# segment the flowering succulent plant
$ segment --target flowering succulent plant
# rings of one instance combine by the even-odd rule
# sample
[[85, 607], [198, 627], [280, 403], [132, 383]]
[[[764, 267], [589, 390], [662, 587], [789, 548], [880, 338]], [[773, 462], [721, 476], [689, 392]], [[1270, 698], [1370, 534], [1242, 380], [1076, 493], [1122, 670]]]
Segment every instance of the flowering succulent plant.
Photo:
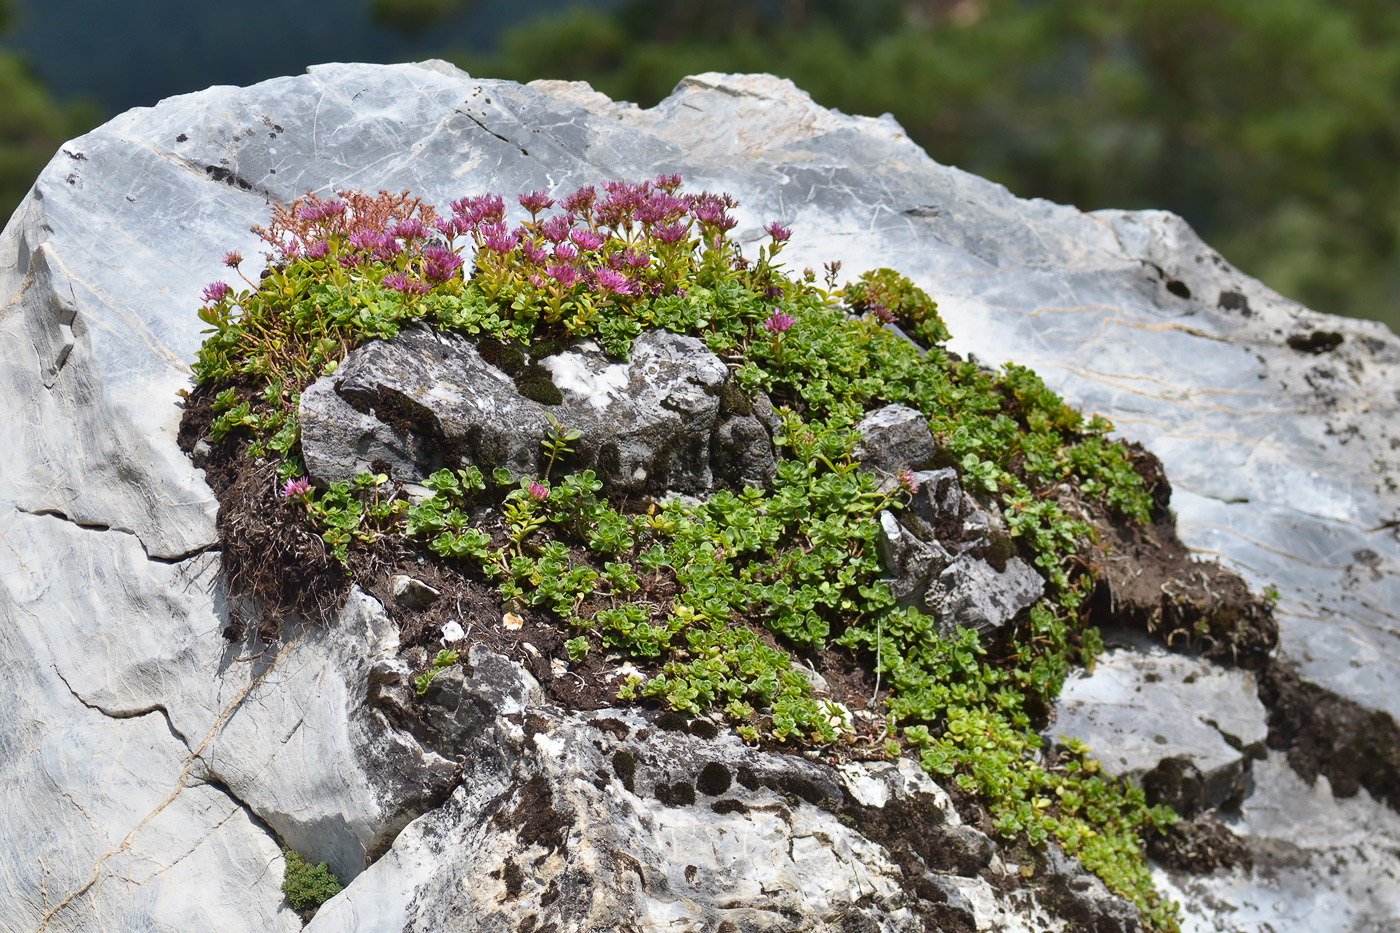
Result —
[[[596, 645], [656, 664], [646, 682], [627, 679], [619, 696], [648, 696], [684, 712], [721, 711], [748, 737], [829, 745], [850, 739], [850, 726], [795, 673], [786, 646], [855, 650], [886, 679], [888, 728], [877, 747], [914, 750], [926, 768], [988, 798], [999, 831], [1037, 844], [1053, 835], [1166, 931], [1172, 923], [1141, 863], [1141, 829], [1169, 818], [1127, 790], [1106, 787], [1079, 753], [1051, 768], [1042, 760], [1030, 717], [1051, 699], [1082, 644], [1077, 633], [1088, 584], [1075, 568], [1089, 528], [1059, 507], [1053, 492], [1075, 482], [1130, 517], [1145, 518], [1150, 503], [1121, 446], [1106, 441], [1107, 422], [1082, 419], [1023, 367], [991, 374], [944, 351], [948, 334], [929, 296], [893, 270], [875, 270], [838, 290], [831, 262], [826, 289], [785, 274], [778, 259], [793, 230], [776, 220], [764, 226], [768, 241], [747, 257], [732, 238], [737, 204], [727, 193], [685, 193], [678, 175], [638, 182], [609, 182], [562, 194], [537, 189], [508, 201], [490, 192], [454, 200], [442, 214], [407, 193], [309, 195], [275, 211], [263, 235], [269, 270], [242, 292], [221, 281], [207, 286], [200, 315], [212, 328], [194, 367], [200, 383], [218, 388], [212, 437], [250, 436], [249, 454], [281, 458], [282, 497], [298, 500], [338, 561], [379, 535], [395, 535], [497, 581], [502, 602], [549, 611], [570, 631], [571, 660]], [[645, 328], [664, 328], [699, 338], [730, 367], [739, 390], [765, 394], [782, 413], [775, 488], [718, 492], [699, 506], [670, 501], [641, 516], [608, 503], [591, 471], [562, 476], [580, 434], [551, 419], [539, 476], [440, 470], [425, 482], [434, 495], [413, 504], [379, 492], [390, 484], [383, 473], [314, 490], [297, 457], [296, 394], [365, 339], [392, 338], [403, 324], [415, 321], [511, 345], [521, 352], [589, 337], [619, 356]], [[963, 472], [964, 485], [998, 498], [1012, 534], [1045, 573], [1052, 596], [1029, 612], [1019, 644], [999, 646], [994, 660], [972, 631], [941, 637], [928, 615], [894, 606], [878, 556], [878, 515], [909, 500], [920, 486], [907, 470], [886, 490], [851, 460], [851, 429], [867, 410], [891, 403], [916, 407]], [[628, 599], [646, 581], [676, 595], [665, 605]], [[485, 509], [499, 524], [473, 528], [471, 517]], [[239, 397], [248, 381], [265, 385], [256, 397]]]

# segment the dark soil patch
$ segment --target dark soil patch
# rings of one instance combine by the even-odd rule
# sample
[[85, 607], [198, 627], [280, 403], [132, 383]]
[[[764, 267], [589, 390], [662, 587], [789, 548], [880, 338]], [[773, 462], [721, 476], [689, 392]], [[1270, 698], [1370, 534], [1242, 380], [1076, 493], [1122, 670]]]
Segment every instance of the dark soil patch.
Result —
[[1191, 819], [1178, 822], [1164, 832], [1148, 840], [1148, 855], [1170, 869], [1195, 874], [1202, 874], [1225, 868], [1238, 866], [1248, 870], [1253, 867], [1253, 857], [1248, 846], [1217, 818], [1213, 810], [1199, 814]]
[[612, 764], [614, 773], [624, 788], [630, 792], [635, 792], [635, 776], [637, 768], [637, 762], [635, 757], [632, 753], [625, 750], [619, 750], [612, 756]]
[[216, 523], [220, 538], [223, 571], [235, 603], [223, 634], [231, 641], [241, 640], [248, 625], [238, 604], [250, 609], [256, 623], [258, 640], [268, 645], [279, 636], [283, 620], [293, 614], [321, 622], [339, 612], [351, 580], [320, 537], [309, 528], [299, 506], [281, 497], [275, 464], [246, 456], [246, 438], [231, 435], [216, 443], [207, 438], [208, 428], [216, 416], [212, 401], [218, 392], [232, 385], [245, 397], [253, 394], [245, 382], [236, 381], [194, 390], [187, 399], [178, 437], [179, 444], [202, 470], [220, 502]]
[[916, 794], [906, 797], [891, 798], [883, 808], [849, 804], [840, 810], [839, 815], [844, 818], [864, 836], [884, 846], [907, 877], [917, 877], [928, 871], [946, 872], [976, 878], [988, 865], [994, 850], [986, 838], [966, 827], [949, 825], [937, 801], [928, 795]]
[[553, 807], [553, 796], [546, 778], [538, 774], [516, 789], [514, 805], [507, 810], [498, 811], [492, 820], [499, 828], [514, 829], [522, 846], [536, 845], [550, 852], [567, 852], [567, 835], [573, 819]]
[[696, 787], [700, 792], [710, 796], [719, 796], [725, 793], [730, 787], [732, 783], [732, 776], [728, 767], [718, 762], [712, 762], [705, 765], [701, 770], [696, 779]]
[[693, 805], [697, 799], [694, 785], [684, 781], [680, 781], [671, 784], [659, 783], [654, 787], [654, 794], [657, 800], [669, 807], [680, 807]]
[[1177, 535], [1174, 516], [1167, 507], [1171, 490], [1159, 460], [1138, 445], [1128, 445], [1130, 458], [1154, 504], [1151, 524], [1143, 525], [1108, 510], [1102, 502], [1079, 502], [1098, 530], [1100, 551], [1090, 556], [1097, 582], [1090, 602], [1091, 622], [1102, 627], [1127, 627], [1149, 632], [1174, 649], [1190, 652], [1218, 662], [1252, 668], [1263, 666], [1277, 643], [1277, 627], [1268, 602], [1251, 594], [1242, 578], [1214, 562], [1195, 560]]
[[1295, 668], [1277, 662], [1262, 672], [1259, 678], [1260, 697], [1270, 711], [1268, 743], [1271, 748], [1282, 750], [1293, 769], [1311, 783], [1320, 773], [1328, 778], [1335, 796], [1350, 797], [1363, 787], [1393, 808], [1400, 809], [1400, 729], [1389, 715], [1379, 710], [1368, 709], [1301, 680]]

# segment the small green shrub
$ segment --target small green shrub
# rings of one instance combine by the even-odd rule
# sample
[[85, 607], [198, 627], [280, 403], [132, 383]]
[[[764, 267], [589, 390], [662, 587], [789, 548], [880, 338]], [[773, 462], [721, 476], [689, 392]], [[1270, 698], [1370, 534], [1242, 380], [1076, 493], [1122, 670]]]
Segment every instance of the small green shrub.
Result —
[[314, 910], [343, 889], [325, 861], [316, 866], [308, 863], [302, 855], [286, 849], [284, 876], [282, 890], [291, 906], [298, 911]]

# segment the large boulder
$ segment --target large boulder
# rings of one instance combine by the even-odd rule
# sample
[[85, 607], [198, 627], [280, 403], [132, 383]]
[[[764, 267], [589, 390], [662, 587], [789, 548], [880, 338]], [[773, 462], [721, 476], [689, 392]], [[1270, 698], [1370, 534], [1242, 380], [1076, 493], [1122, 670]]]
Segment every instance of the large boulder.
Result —
[[[1273, 750], [1257, 763], [1235, 827], [1258, 865], [1194, 878], [1163, 867], [1160, 882], [1183, 897], [1193, 930], [1382, 929], [1397, 915], [1396, 718], [1400, 716], [1398, 491], [1395, 434], [1400, 342], [1382, 326], [1313, 314], [1239, 273], [1168, 213], [1081, 212], [1032, 200], [928, 159], [894, 123], [825, 111], [789, 83], [765, 76], [697, 75], [654, 109], [613, 102], [580, 84], [482, 81], [441, 63], [396, 66], [328, 65], [247, 88], [220, 87], [129, 112], [60, 149], [0, 239], [0, 663], [9, 687], [0, 700], [0, 928], [33, 930], [298, 930], [302, 923], [278, 891], [283, 844], [332, 861], [349, 886], [312, 924], [318, 929], [542, 928], [555, 916], [589, 929], [732, 923], [732, 927], [901, 929], [918, 922], [964, 929], [1063, 929], [1066, 916], [1114, 930], [1133, 921], [1048, 857], [1044, 871], [1063, 893], [1015, 891], [1016, 871], [956, 823], [926, 778], [868, 763], [847, 769], [744, 748], [728, 737], [664, 739], [636, 714], [571, 714], [482, 674], [443, 683], [477, 697], [453, 708], [452, 727], [480, 736], [446, 803], [436, 807], [444, 761], [427, 731], [392, 717], [398, 670], [384, 608], [359, 596], [336, 622], [315, 630], [288, 625], [282, 647], [256, 658], [237, 655], [218, 636], [236, 610], [220, 583], [214, 496], [176, 443], [179, 402], [203, 328], [193, 312], [228, 249], [254, 256], [269, 204], [344, 187], [407, 189], [440, 206], [469, 193], [556, 189], [681, 171], [690, 185], [733, 193], [744, 238], [775, 217], [795, 229], [783, 259], [796, 269], [840, 258], [848, 275], [892, 263], [935, 296], [962, 353], [1029, 364], [1074, 404], [1100, 411], [1163, 458], [1186, 543], [1279, 590], [1280, 659], [1265, 682]], [[359, 425], [367, 460], [420, 464], [433, 453]], [[756, 438], [752, 424], [717, 422], [711, 435], [734, 448]], [[740, 788], [707, 795], [696, 781], [718, 761]], [[608, 758], [645, 742], [629, 787]], [[621, 716], [628, 739], [593, 723]], [[651, 866], [620, 857], [633, 846]]]

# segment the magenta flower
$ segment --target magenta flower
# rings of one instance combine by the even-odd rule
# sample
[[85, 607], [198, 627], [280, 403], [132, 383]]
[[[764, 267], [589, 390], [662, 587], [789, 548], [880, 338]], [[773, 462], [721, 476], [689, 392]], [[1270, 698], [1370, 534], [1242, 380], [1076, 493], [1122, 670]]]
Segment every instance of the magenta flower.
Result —
[[634, 269], [639, 269], [646, 268], [650, 262], [650, 258], [646, 253], [640, 252], [628, 246], [620, 255], [623, 263], [628, 267]]
[[766, 225], [764, 229], [776, 243], [784, 243], [791, 237], [791, 229], [783, 226], [775, 220]]
[[343, 214], [346, 209], [346, 205], [342, 201], [334, 200], [327, 202], [308, 202], [297, 208], [296, 215], [298, 219], [310, 222], [315, 222]]
[[528, 492], [531, 497], [538, 501], [545, 501], [549, 496], [549, 489], [540, 483], [532, 481], [528, 487]]
[[642, 204], [647, 192], [643, 186], [614, 182], [605, 184], [608, 195], [597, 208], [597, 219], [600, 224], [610, 227], [620, 226], [624, 221], [632, 217], [633, 212]]
[[595, 250], [603, 244], [604, 238], [599, 234], [593, 231], [585, 229], [575, 229], [570, 232], [569, 237], [572, 242], [583, 250]]
[[564, 216], [560, 215], [551, 218], [542, 224], [541, 231], [546, 238], [556, 244], [564, 240], [569, 234], [571, 226], [569, 219]]
[[562, 263], [554, 263], [546, 269], [548, 275], [565, 288], [571, 287], [581, 279], [582, 275], [576, 268]]
[[687, 234], [688, 228], [684, 222], [676, 221], [653, 231], [654, 239], [663, 244], [671, 244], [677, 242]]
[[556, 257], [567, 262], [574, 260], [578, 255], [578, 250], [570, 243], [562, 243], [555, 247], [555, 253]]
[[503, 254], [510, 252], [518, 244], [519, 236], [517, 232], [507, 232], [500, 225], [496, 225], [493, 232], [487, 235], [483, 242], [485, 247], [492, 251]]
[[388, 232], [391, 236], [407, 240], [412, 240], [425, 237], [429, 233], [428, 229], [421, 219], [415, 217], [405, 221], [400, 222], [389, 228]]
[[882, 324], [892, 324], [895, 320], [895, 315], [882, 305], [875, 304], [868, 307], [869, 312], [875, 320]]
[[548, 197], [547, 192], [543, 190], [537, 190], [527, 194], [520, 195], [518, 199], [521, 206], [533, 216], [554, 205], [554, 200]]
[[236, 268], [243, 260], [242, 255], [236, 251], [230, 251], [223, 256], [222, 260], [223, 264], [231, 268]]
[[639, 206], [634, 213], [634, 218], [645, 226], [672, 219], [686, 211], [688, 202], [663, 192], [656, 192], [647, 201]]
[[718, 195], [706, 192], [693, 198], [691, 209], [693, 216], [703, 224], [716, 227], [723, 231], [731, 229], [738, 223], [727, 213], [726, 209], [737, 205], [728, 194]]
[[352, 234], [348, 240], [352, 248], [365, 251], [372, 250], [378, 243], [378, 236], [374, 232], [366, 230], [360, 230]]
[[452, 202], [451, 207], [455, 215], [454, 219], [458, 220], [464, 228], [471, 228], [483, 224], [494, 224], [503, 221], [505, 212], [503, 199], [496, 195], [489, 194], [476, 197], [469, 197]]
[[221, 281], [208, 284], [204, 290], [202, 297], [204, 302], [209, 303], [215, 303], [223, 301], [231, 294], [232, 290], [228, 284]]
[[291, 498], [302, 496], [308, 494], [311, 490], [311, 484], [308, 477], [303, 477], [295, 479], [288, 479], [281, 492], [284, 497]]
[[406, 295], [422, 295], [430, 291], [430, 286], [423, 282], [409, 278], [401, 273], [395, 273], [385, 277], [383, 284], [387, 287]]
[[436, 227], [446, 238], [453, 239], [466, 233], [470, 226], [462, 215], [455, 215], [450, 219], [445, 218], [437, 220]]
[[920, 488], [920, 484], [908, 469], [902, 469], [897, 473], [896, 478], [899, 485], [908, 493], [912, 495], [918, 492]]
[[387, 234], [380, 234], [371, 255], [373, 259], [383, 263], [391, 260], [401, 252], [403, 248], [394, 237]]
[[544, 247], [533, 243], [528, 243], [521, 247], [521, 254], [527, 261], [538, 264], [544, 263], [548, 258], [548, 252]]
[[674, 174], [661, 174], [655, 179], [653, 183], [656, 187], [668, 192], [672, 193], [680, 187], [682, 183], [682, 178], [680, 174], [676, 173]]
[[795, 322], [792, 317], [775, 309], [768, 319], [762, 325], [764, 329], [775, 335], [781, 334], [789, 330]]
[[605, 292], [611, 292], [621, 295], [631, 295], [635, 292], [634, 284], [630, 279], [621, 273], [609, 268], [601, 268], [595, 271], [595, 284]]
[[319, 240], [307, 248], [305, 255], [308, 258], [314, 260], [323, 258], [327, 255], [329, 248], [327, 241], [323, 240]]
[[596, 198], [596, 189], [592, 186], [586, 186], [578, 190], [564, 199], [561, 205], [568, 211], [575, 214], [586, 214], [592, 206]]
[[445, 281], [452, 277], [463, 264], [461, 257], [453, 251], [437, 246], [430, 246], [422, 249], [422, 255], [425, 261], [424, 268], [424, 276], [431, 281]]
[[499, 223], [504, 219], [505, 213], [504, 202], [501, 196], [492, 194], [480, 196], [478, 201], [484, 220], [489, 223]]

